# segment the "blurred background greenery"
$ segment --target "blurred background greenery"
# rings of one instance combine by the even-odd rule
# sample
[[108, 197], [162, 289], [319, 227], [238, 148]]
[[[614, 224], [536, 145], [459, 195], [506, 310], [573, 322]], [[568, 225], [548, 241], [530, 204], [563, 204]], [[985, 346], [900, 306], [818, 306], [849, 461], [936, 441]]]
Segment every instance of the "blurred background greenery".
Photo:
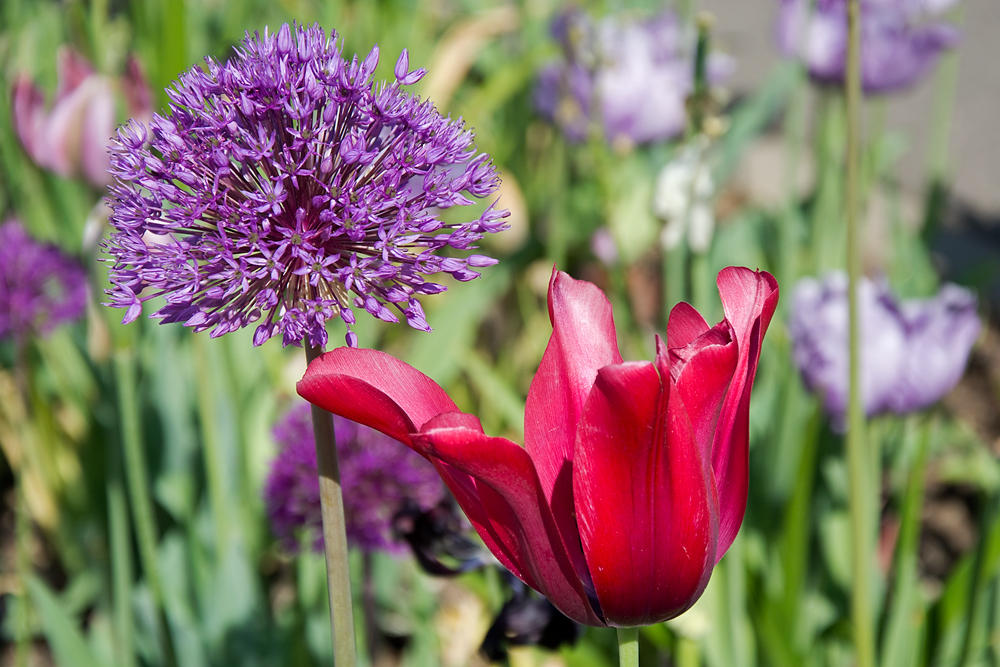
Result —
[[[133, 54], [149, 81], [155, 111], [166, 105], [165, 86], [206, 55], [223, 61], [245, 34], [295, 20], [338, 30], [347, 54], [382, 49], [377, 78], [389, 78], [399, 51], [408, 48], [411, 66], [430, 70], [415, 90], [475, 129], [479, 149], [491, 153], [502, 174], [501, 204], [511, 210], [511, 230], [484, 241], [485, 250], [502, 261], [478, 279], [425, 302], [430, 335], [359, 318], [360, 344], [391, 352], [437, 380], [464, 410], [479, 415], [487, 432], [523, 440], [524, 397], [550, 333], [545, 292], [552, 265], [602, 286], [614, 305], [624, 357], [649, 358], [670, 304], [689, 299], [713, 322], [722, 318], [713, 276], [728, 264], [766, 269], [777, 276], [784, 296], [761, 357], [751, 416], [751, 492], [744, 529], [695, 608], [673, 622], [641, 630], [643, 666], [851, 665], [849, 528], [844, 444], [798, 376], [786, 327], [791, 290], [798, 278], [844, 267], [843, 116], [839, 92], [815, 88], [799, 64], [781, 61], [739, 96], [711, 90], [707, 112], [717, 124], [649, 145], [609, 140], [598, 129], [574, 144], [534, 108], [537, 73], [562, 53], [549, 25], [563, 7], [556, 2], [241, 0], [3, 0], [0, 15], [0, 218], [18, 218], [34, 238], [56, 244], [88, 267], [92, 300], [84, 318], [20, 345], [0, 339], [0, 486], [1, 663], [85, 667], [101, 665], [331, 665], [323, 555], [285, 553], [268, 530], [260, 490], [276, 450], [270, 427], [295, 402], [294, 383], [305, 369], [302, 353], [273, 341], [254, 349], [249, 329], [214, 339], [143, 319], [123, 328], [120, 312], [98, 306], [106, 280], [96, 241], [108, 230], [101, 188], [38, 166], [23, 148], [14, 125], [11, 90], [27, 74], [51, 100], [57, 87], [57, 50], [71, 46], [114, 84], [119, 122], [129, 113], [120, 78]], [[870, 495], [879, 538], [873, 581], [880, 664], [957, 666], [1000, 664], [1000, 468], [997, 464], [1000, 336], [985, 326], [965, 379], [942, 403], [917, 415], [875, 417], [870, 424], [871, 457], [882, 472]], [[907, 137], [885, 121], [880, 100], [871, 100], [864, 146], [868, 273], [884, 274], [902, 297], [930, 296], [941, 283], [930, 252], [962, 210], [947, 198], [949, 176], [947, 111], [927, 111], [932, 154], [919, 191], [899, 185]], [[478, 645], [509, 593], [492, 567], [445, 580], [424, 574], [409, 557], [374, 555], [375, 633], [359, 628], [361, 646], [376, 640], [379, 665], [484, 665]], [[713, 176], [709, 204], [717, 227], [707, 248], [661, 247], [661, 222], [651, 208], [659, 169], [693, 146]], [[613, 633], [588, 629], [573, 646], [511, 649], [509, 665], [616, 665]], [[987, 254], [953, 276], [983, 290], [996, 274], [996, 256]], [[664, 5], [652, 1], [588, 5], [595, 15], [658, 12]], [[949, 54], [938, 70], [934, 91], [948, 97], [955, 74]], [[362, 555], [353, 554], [354, 591], [363, 588]], [[148, 512], [137, 499], [146, 487], [153, 498]], [[695, 2], [675, 7], [691, 23]]]

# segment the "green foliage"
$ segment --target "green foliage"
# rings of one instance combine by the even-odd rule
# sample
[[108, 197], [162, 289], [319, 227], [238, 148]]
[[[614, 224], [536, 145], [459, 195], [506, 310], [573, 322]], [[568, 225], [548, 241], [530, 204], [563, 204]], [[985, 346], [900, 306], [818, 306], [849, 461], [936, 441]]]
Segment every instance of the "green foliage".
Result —
[[[761, 88], [727, 108], [728, 128], [707, 150], [721, 201], [745, 157], [785, 114], [784, 144], [792, 165], [804, 162], [806, 141], [815, 145], [816, 183], [803, 194], [781, 173], [787, 196], [780, 206], [744, 200], [720, 219], [710, 250], [702, 256], [682, 248], [668, 259], [659, 242], [663, 223], [650, 209], [658, 170], [675, 155], [683, 139], [652, 147], [612, 147], [599, 135], [574, 145], [533, 112], [535, 71], [559, 52], [547, 36], [554, 5], [457, 2], [275, 0], [3, 0], [0, 15], [0, 218], [17, 215], [35, 237], [58, 244], [91, 267], [93, 305], [86, 319], [31, 342], [22, 363], [9, 342], [0, 342], [0, 440], [7, 469], [21, 482], [36, 530], [35, 561], [16, 573], [18, 594], [2, 630], [8, 640], [44, 639], [59, 665], [302, 666], [331, 664], [324, 561], [306, 539], [298, 556], [282, 553], [267, 529], [260, 492], [275, 448], [270, 427], [297, 398], [293, 386], [304, 369], [303, 351], [273, 341], [253, 349], [249, 330], [215, 339], [143, 320], [126, 327], [98, 303], [105, 278], [84, 231], [102, 223], [98, 192], [79, 179], [60, 178], [34, 165], [17, 142], [9, 92], [17, 75], [29, 74], [53, 97], [57, 48], [71, 44], [110, 77], [120, 73], [129, 53], [138, 55], [162, 107], [165, 86], [206, 55], [225, 59], [243, 35], [294, 20], [338, 29], [346, 52], [366, 54], [377, 41], [382, 55], [377, 76], [389, 77], [400, 50], [409, 48], [411, 66], [466, 66], [440, 106], [465, 119], [507, 177], [502, 201], [527, 230], [522, 240], [493, 253], [503, 260], [480, 278], [425, 300], [429, 335], [361, 316], [355, 329], [363, 345], [396, 354], [443, 385], [463, 410], [479, 415], [487, 433], [523, 439], [525, 396], [550, 332], [544, 289], [553, 265], [602, 285], [613, 304], [626, 358], [648, 357], [674, 294], [693, 299], [712, 322], [722, 317], [713, 278], [723, 266], [745, 265], [777, 274], [784, 299], [764, 344], [751, 412], [751, 491], [743, 532], [717, 568], [703, 597], [684, 617], [640, 632], [640, 663], [744, 667], [850, 665], [853, 658], [848, 614], [852, 575], [844, 445], [796, 374], [785, 320], [794, 279], [844, 266], [843, 100], [834, 91], [814, 92], [794, 64], [777, 66]], [[1000, 662], [1000, 466], [970, 426], [939, 407], [922, 416], [877, 418], [871, 427], [872, 463], [882, 472], [880, 531], [895, 520], [899, 535], [872, 581], [881, 665], [956, 667]], [[376, 635], [398, 639], [398, 663], [408, 667], [466, 664], [507, 593], [492, 569], [443, 582], [422, 574], [411, 559], [353, 554], [351, 565], [358, 620], [366, 618], [359, 591], [372, 591], [374, 635], [359, 621], [359, 647]], [[930, 295], [938, 285], [925, 238], [903, 218], [904, 196], [895, 176], [907, 139], [890, 131], [873, 132], [864, 152], [863, 196], [884, 199], [888, 241], [878, 261], [896, 291], [905, 297]], [[921, 530], [930, 480], [973, 491], [976, 542], [939, 581], [920, 571]], [[588, 629], [577, 643], [556, 653], [566, 667], [611, 667], [618, 658], [613, 631]], [[515, 19], [460, 54], [440, 51], [487, 11], [511, 11]], [[609, 227], [621, 259], [605, 266], [589, 248], [592, 235]], [[127, 486], [136, 470], [149, 478], [144, 489]], [[527, 651], [519, 664], [541, 664], [542, 651]], [[813, 137], [805, 136], [809, 108], [816, 109]], [[30, 379], [26, 395], [15, 389], [18, 372]], [[345, 333], [335, 322], [329, 330], [334, 345]], [[151, 504], [144, 511], [135, 500], [143, 492]]]

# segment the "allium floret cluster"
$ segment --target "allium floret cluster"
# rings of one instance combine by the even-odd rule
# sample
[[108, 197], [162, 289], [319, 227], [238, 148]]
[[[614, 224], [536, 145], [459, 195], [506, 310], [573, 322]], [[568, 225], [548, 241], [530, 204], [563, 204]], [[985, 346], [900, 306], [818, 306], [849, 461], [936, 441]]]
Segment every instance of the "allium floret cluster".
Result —
[[[423, 511], [432, 509], [445, 498], [444, 486], [435, 468], [418, 454], [380, 432], [335, 415], [334, 423], [343, 493], [347, 537], [351, 545], [367, 552], [378, 550], [401, 553], [405, 546], [394, 538], [392, 524], [394, 516], [410, 501]], [[306, 531], [314, 537], [313, 547], [318, 551], [322, 549], [322, 521], [315, 445], [309, 405], [299, 404], [275, 425], [272, 436], [282, 449], [272, 463], [263, 494], [272, 530], [286, 549], [294, 553], [298, 548], [300, 531]]]
[[395, 65], [395, 81], [374, 83], [378, 46], [364, 59], [344, 60], [336, 32], [286, 24], [276, 33], [248, 35], [226, 64], [207, 58], [205, 67], [188, 69], [168, 91], [169, 109], [146, 127], [134, 120], [121, 128], [111, 146], [113, 233], [105, 248], [112, 257], [110, 305], [127, 309], [123, 322], [135, 321], [147, 299], [162, 296], [166, 302], [152, 317], [183, 324], [216, 337], [259, 321], [252, 341], [258, 346], [279, 332], [285, 344], [326, 345], [326, 321], [339, 318], [347, 325], [347, 344], [356, 346], [355, 307], [387, 322], [398, 322], [401, 315], [414, 329], [430, 330], [417, 296], [445, 291], [446, 287], [425, 277], [443, 272], [462, 282], [480, 276], [476, 270], [496, 262], [478, 253], [462, 258], [437, 255], [444, 249], [470, 250], [485, 234], [504, 230], [507, 213], [492, 203], [474, 221], [448, 224], [439, 218], [440, 209], [471, 204], [494, 193], [500, 180], [489, 155], [476, 153], [473, 132], [402, 88], [420, 80], [425, 70], [410, 71], [405, 49]]
[[0, 338], [11, 336], [21, 341], [28, 335], [45, 335], [60, 324], [81, 317], [85, 312], [87, 300], [87, 288], [86, 273], [79, 263], [62, 252], [58, 247], [37, 242], [27, 232], [18, 220], [12, 219], [0, 224]]

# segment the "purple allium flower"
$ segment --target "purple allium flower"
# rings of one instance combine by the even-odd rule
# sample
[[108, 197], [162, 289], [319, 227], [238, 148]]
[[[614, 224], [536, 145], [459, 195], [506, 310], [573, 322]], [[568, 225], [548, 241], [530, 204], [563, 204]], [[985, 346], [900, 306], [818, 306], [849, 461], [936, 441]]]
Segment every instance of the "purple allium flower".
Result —
[[9, 220], [0, 226], [0, 337], [12, 336], [20, 340], [31, 334], [46, 334], [59, 324], [81, 317], [86, 307], [86, 275], [84, 269], [55, 246], [41, 244], [31, 239], [18, 220]]
[[[541, 114], [557, 123], [571, 141], [583, 141], [591, 124], [600, 123], [607, 139], [613, 141], [624, 138], [635, 144], [664, 140], [682, 134], [686, 125], [685, 101], [693, 88], [693, 62], [694, 40], [688, 39], [674, 14], [666, 11], [644, 21], [611, 16], [596, 22], [579, 10], [570, 10], [557, 17], [552, 26], [552, 34], [563, 47], [566, 58], [561, 62], [548, 64], [539, 72], [534, 104]], [[715, 83], [725, 77], [732, 68], [729, 60], [713, 53], [708, 59], [709, 79]]]
[[475, 203], [465, 195], [484, 199], [496, 190], [500, 181], [488, 154], [476, 154], [471, 131], [401, 88], [422, 78], [424, 70], [409, 71], [407, 51], [398, 58], [393, 83], [371, 81], [380, 54], [377, 47], [364, 59], [343, 60], [335, 31], [286, 24], [275, 34], [248, 36], [225, 65], [207, 58], [205, 69], [191, 68], [167, 91], [172, 103], [165, 115], [155, 115], [148, 129], [135, 121], [120, 129], [112, 147], [112, 223], [116, 230], [105, 247], [113, 259], [111, 305], [127, 309], [124, 322], [136, 320], [146, 299], [162, 295], [167, 303], [151, 316], [219, 336], [258, 321], [253, 344], [259, 345], [280, 331], [284, 344], [326, 345], [326, 321], [339, 318], [348, 326], [347, 343], [356, 346], [354, 307], [393, 323], [401, 314], [414, 329], [430, 330], [417, 296], [442, 292], [445, 287], [424, 278], [442, 271], [463, 282], [480, 276], [476, 270], [496, 261], [478, 254], [459, 259], [435, 254], [446, 247], [467, 251], [485, 234], [503, 230], [505, 213], [492, 206], [470, 223], [445, 223], [438, 217], [439, 209]]
[[[392, 537], [392, 519], [409, 499], [426, 512], [444, 499], [444, 486], [434, 467], [415, 452], [379, 432], [338, 416], [334, 416], [347, 534], [350, 544], [365, 551], [381, 550], [398, 551], [402, 548]], [[274, 437], [282, 449], [273, 463], [263, 493], [272, 529], [290, 551], [297, 549], [297, 532], [302, 529], [314, 531], [316, 536], [315, 548], [321, 551], [322, 541], [320, 495], [310, 405], [300, 403], [274, 427]]]
[[[943, 51], [954, 46], [959, 38], [958, 31], [951, 25], [927, 21], [958, 0], [861, 0], [861, 74], [863, 90], [868, 93], [890, 92], [910, 86], [923, 77], [933, 66]], [[814, 81], [824, 84], [843, 85], [847, 48], [847, 0], [780, 0], [777, 36], [779, 47], [785, 54], [802, 60]]]
[[124, 75], [118, 81], [98, 74], [83, 56], [70, 48], [61, 48], [57, 55], [58, 86], [52, 108], [46, 112], [44, 93], [25, 75], [20, 75], [15, 82], [12, 98], [12, 120], [24, 149], [35, 163], [64, 177], [71, 177], [81, 173], [94, 186], [104, 187], [112, 183], [107, 145], [111, 139], [116, 121], [116, 89], [121, 91], [130, 115], [139, 119], [148, 119], [152, 112], [152, 96], [138, 60], [129, 57]]
[[[957, 384], [963, 373], [971, 348], [979, 333], [980, 323], [976, 313], [976, 298], [970, 291], [951, 284], [945, 285], [934, 298], [923, 300], [910, 300], [898, 303], [884, 282], [874, 282], [864, 279], [860, 287], [861, 337], [861, 380], [863, 405], [868, 416], [888, 411], [904, 414], [924, 408], [934, 403]], [[848, 406], [848, 323], [847, 278], [843, 273], [833, 273], [821, 281], [810, 278], [802, 279], [794, 290], [790, 326], [794, 359], [808, 388], [820, 395], [837, 428], [843, 428]]]

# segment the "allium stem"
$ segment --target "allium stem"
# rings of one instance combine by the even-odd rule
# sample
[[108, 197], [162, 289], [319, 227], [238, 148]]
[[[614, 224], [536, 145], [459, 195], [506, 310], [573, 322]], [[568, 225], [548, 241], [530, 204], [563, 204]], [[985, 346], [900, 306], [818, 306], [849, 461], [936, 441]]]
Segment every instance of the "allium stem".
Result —
[[[311, 410], [316, 448], [317, 466], [319, 477], [324, 546], [325, 552], [335, 667], [355, 667], [357, 661], [353, 612], [349, 571], [346, 527], [333, 420], [332, 414], [312, 404]], [[321, 348], [306, 344], [307, 364], [322, 354]]]
[[620, 667], [638, 667], [639, 663], [638, 656], [639, 652], [638, 639], [638, 628], [633, 627], [631, 628], [617, 628], [617, 634], [619, 650]]
[[164, 601], [163, 590], [156, 555], [156, 536], [157, 532], [141, 437], [139, 410], [136, 399], [137, 389], [134, 353], [131, 349], [120, 349], [115, 352], [114, 360], [122, 441], [124, 449], [127, 482], [135, 524], [141, 565], [156, 607], [164, 657], [164, 664], [168, 667], [176, 667], [177, 663], [173, 642], [163, 605]]
[[872, 614], [872, 524], [869, 516], [872, 505], [870, 494], [872, 480], [865, 435], [866, 426], [861, 393], [860, 338], [861, 328], [858, 292], [862, 278], [859, 206], [861, 95], [860, 42], [860, 0], [848, 0], [848, 47], [845, 92], [847, 116], [846, 187], [846, 205], [849, 288], [849, 390], [847, 451], [850, 480], [849, 502], [852, 531], [852, 620], [857, 667], [875, 667], [874, 624]]

